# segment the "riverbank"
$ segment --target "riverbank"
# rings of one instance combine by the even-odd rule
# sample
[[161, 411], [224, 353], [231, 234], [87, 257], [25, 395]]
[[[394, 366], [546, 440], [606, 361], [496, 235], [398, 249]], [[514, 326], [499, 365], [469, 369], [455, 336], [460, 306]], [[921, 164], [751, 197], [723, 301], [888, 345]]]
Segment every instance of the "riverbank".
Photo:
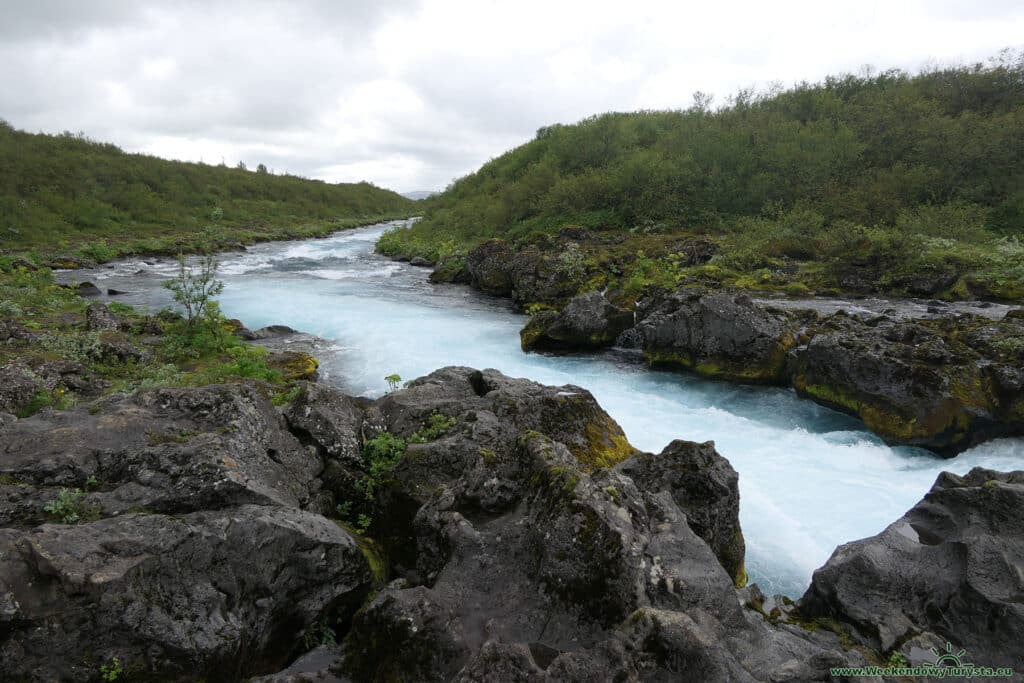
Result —
[[[311, 353], [318, 358], [321, 380], [354, 395], [381, 396], [388, 388], [384, 376], [418, 377], [447, 364], [497, 368], [507, 375], [554, 385], [573, 383], [589, 389], [640, 449], [656, 452], [681, 435], [696, 441], [712, 440], [741, 474], [742, 519], [748, 540], [747, 570], [766, 591], [798, 595], [807, 588], [813, 570], [824, 562], [838, 542], [874, 534], [918, 500], [944, 468], [962, 475], [977, 466], [998, 470], [1024, 468], [1024, 439], [997, 439], [971, 449], [948, 462], [923, 449], [888, 446], [856, 420], [797, 396], [791, 389], [706, 380], [695, 374], [647, 369], [640, 352], [608, 349], [582, 354], [550, 355], [520, 352], [519, 332], [528, 318], [514, 312], [511, 301], [482, 294], [468, 286], [435, 286], [426, 281], [430, 270], [388, 260], [373, 253], [374, 240], [387, 226], [345, 231], [326, 239], [264, 244], [220, 255], [225, 291], [219, 296], [224, 313], [255, 328], [282, 323], [326, 340]], [[129, 259], [100, 269], [60, 273], [62, 281], [92, 280], [103, 292], [110, 288], [123, 292], [105, 299], [156, 311], [172, 303], [162, 283], [178, 271], [175, 259]]]
[[584, 281], [583, 274], [567, 268], [565, 258], [587, 235], [565, 230], [559, 237], [562, 250], [543, 251], [530, 247], [519, 250], [499, 240], [490, 240], [471, 250], [459, 265], [445, 260], [434, 266], [432, 282], [464, 282], [483, 292], [510, 299], [533, 316], [520, 333], [522, 349], [568, 353], [620, 346], [640, 348], [651, 367], [677, 368], [717, 379], [794, 387], [799, 395], [861, 418], [868, 428], [893, 443], [923, 446], [943, 455], [953, 455], [988, 439], [1024, 433], [1024, 379], [1019, 371], [1024, 358], [1024, 308], [984, 301], [958, 302], [860, 297], [855, 299], [782, 297], [766, 292], [744, 292], [699, 281], [682, 281], [670, 287], [646, 286], [638, 292], [610, 287], [600, 276]]
[[250, 245], [267, 242], [326, 237], [341, 230], [358, 228], [387, 221], [408, 219], [410, 214], [386, 214], [377, 216], [344, 218], [275, 226], [265, 225], [210, 225], [203, 229], [173, 230], [154, 230], [143, 236], [122, 235], [114, 239], [82, 237], [62, 240], [59, 244], [41, 243], [17, 246], [0, 257], [0, 271], [10, 271], [17, 267], [29, 268], [74, 269], [90, 268], [122, 258], [153, 256], [158, 257], [209, 253], [243, 249]]
[[[296, 680], [300, 674], [369, 680], [406, 676], [419, 680], [593, 680], [614, 672], [624, 678], [698, 676], [701, 680], [798, 681], [827, 679], [832, 668], [923, 666], [947, 640], [967, 649], [979, 666], [1024, 667], [1014, 647], [1024, 632], [1018, 607], [1024, 474], [974, 470], [967, 476], [942, 475], [926, 498], [879, 536], [845, 546], [820, 570], [802, 600], [767, 596], [746, 581], [736, 472], [711, 443], [675, 441], [658, 454], [637, 451], [589, 393], [577, 385], [546, 386], [492, 372], [455, 367], [437, 371], [375, 401], [353, 398], [325, 385], [304, 382], [287, 402], [275, 408], [257, 383], [152, 389], [0, 424], [0, 495], [5, 502], [0, 520], [0, 596], [6, 617], [0, 673], [9, 678], [41, 677], [84, 682], [115, 672], [129, 679], [184, 681], [199, 675], [231, 682], [284, 670], [264, 680]], [[929, 586], [928, 598], [897, 588], [907, 584]], [[996, 635], [980, 616], [1002, 614]], [[929, 599], [963, 608], [937, 613]], [[978, 561], [952, 562], [965, 551]]]

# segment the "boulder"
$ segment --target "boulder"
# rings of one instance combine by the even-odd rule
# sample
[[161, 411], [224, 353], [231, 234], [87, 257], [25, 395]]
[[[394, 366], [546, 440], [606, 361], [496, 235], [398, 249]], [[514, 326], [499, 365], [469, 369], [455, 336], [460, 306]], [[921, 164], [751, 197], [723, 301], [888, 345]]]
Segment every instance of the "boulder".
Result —
[[600, 292], [592, 291], [576, 296], [561, 312], [544, 311], [534, 316], [520, 332], [522, 350], [566, 350], [599, 348], [613, 345], [620, 334], [633, 325], [633, 312], [613, 306]]
[[688, 526], [708, 544], [728, 574], [741, 586], [747, 582], [744, 565], [745, 545], [739, 522], [739, 502], [738, 475], [727, 460], [717, 453], [713, 442], [697, 443], [678, 440], [672, 442], [658, 455], [640, 454], [618, 466], [644, 491], [667, 491], [681, 510], [686, 513]]
[[132, 677], [149, 677], [165, 681], [232, 680], [281, 667], [300, 643], [305, 627], [328, 613], [344, 619], [354, 611], [371, 587], [371, 571], [353, 536], [321, 516], [295, 509], [251, 505], [177, 516], [132, 513], [80, 525], [46, 524], [30, 531], [0, 529], [0, 595], [5, 605], [3, 642], [0, 646], [0, 674], [7, 680], [92, 681], [101, 665], [117, 660]]
[[[895, 323], [887, 321], [877, 325], [844, 316], [831, 316], [794, 358], [792, 382], [798, 394], [860, 417], [869, 429], [894, 442], [923, 446], [944, 454], [952, 455], [985, 438], [1013, 429], [1013, 424], [999, 418], [986, 374], [997, 373], [1002, 365], [984, 368], [977, 353], [935, 327], [912, 321]], [[1011, 405], [1015, 398], [1007, 395], [1006, 400]]]
[[100, 668], [116, 659], [130, 677], [172, 681], [206, 679], [231, 681], [282, 669], [304, 645], [304, 633], [315, 624], [345, 624], [378, 581], [380, 568], [372, 569], [366, 543], [317, 513], [334, 507], [320, 489], [321, 455], [289, 433], [285, 419], [254, 385], [239, 385], [149, 390], [126, 397], [112, 396], [86, 407], [42, 413], [15, 421], [4, 420], [0, 442], [0, 679], [94, 681]]
[[[631, 448], [610, 459], [596, 451], [623, 437], [588, 393], [576, 387], [546, 387], [490, 371], [446, 367], [368, 405], [364, 429], [408, 438], [433, 413], [456, 417], [453, 425], [436, 439], [410, 444], [381, 491], [372, 533], [380, 532], [396, 579], [353, 619], [335, 675], [353, 680], [508, 681], [670, 680], [691, 672], [733, 680], [814, 680], [826, 678], [829, 667], [863, 660], [859, 654], [842, 652], [835, 641], [776, 626], [740, 604], [733, 584], [742, 562], [742, 546], [728, 541], [738, 533], [736, 475], [709, 444], [673, 443], [662, 455], [638, 454]], [[701, 534], [722, 551], [723, 562]]]
[[363, 420], [362, 410], [353, 399], [336, 389], [321, 384], [303, 383], [296, 397], [285, 409], [285, 414], [290, 430], [305, 442], [315, 444], [325, 457], [356, 467], [362, 464], [362, 441], [360, 437]]
[[746, 294], [710, 293], [701, 289], [681, 289], [663, 297], [655, 297], [638, 303], [638, 330], [643, 336], [643, 354], [652, 366], [684, 367], [706, 376], [758, 383], [781, 383], [785, 378], [787, 352], [796, 345], [796, 326], [789, 316], [756, 304]]
[[564, 270], [556, 256], [535, 246], [528, 246], [515, 254], [511, 261], [510, 270], [512, 281], [512, 291], [510, 295], [515, 303], [521, 306], [537, 303], [560, 306], [578, 293], [582, 283], [578, 276], [569, 276]]
[[319, 362], [314, 356], [303, 351], [272, 351], [267, 358], [268, 366], [280, 372], [286, 380], [315, 380], [318, 374]]
[[1019, 646], [1024, 639], [1024, 579], [1024, 472], [1000, 473], [975, 467], [965, 477], [943, 472], [925, 498], [879, 535], [840, 546], [825, 565], [815, 572], [811, 586], [798, 604], [804, 616], [835, 619], [853, 625], [855, 638], [873, 649], [887, 651], [906, 645], [911, 639], [930, 635], [933, 640], [967, 650], [965, 659], [979, 666], [1024, 668], [1024, 653]]
[[85, 297], [93, 297], [102, 295], [102, 291], [94, 284], [90, 282], [83, 282], [69, 287], [79, 295]]
[[115, 314], [108, 308], [106, 304], [97, 302], [89, 305], [86, 310], [86, 328], [91, 331], [109, 331], [121, 329], [121, 318]]
[[317, 507], [318, 475], [323, 466], [318, 454], [310, 453], [284, 426], [283, 420], [269, 400], [249, 385], [212, 386], [196, 389], [170, 388], [141, 392], [130, 397], [106, 400], [93, 407], [41, 413], [10, 425], [0, 446], [0, 474], [39, 488], [26, 521], [36, 522], [45, 503], [55, 496], [56, 487], [86, 489], [89, 480], [102, 483], [84, 502], [106, 516], [140, 509], [175, 514], [250, 504]]
[[466, 258], [466, 269], [470, 277], [472, 286], [486, 293], [498, 296], [510, 296], [512, 291], [511, 263], [514, 252], [510, 245], [501, 240], [493, 239], [485, 242], [470, 250]]
[[0, 368], [0, 413], [7, 413], [18, 414], [25, 410], [40, 391], [47, 389], [44, 380], [23, 363], [11, 363]]
[[431, 267], [435, 264], [427, 259], [420, 256], [412, 257], [409, 262], [411, 266], [420, 267]]

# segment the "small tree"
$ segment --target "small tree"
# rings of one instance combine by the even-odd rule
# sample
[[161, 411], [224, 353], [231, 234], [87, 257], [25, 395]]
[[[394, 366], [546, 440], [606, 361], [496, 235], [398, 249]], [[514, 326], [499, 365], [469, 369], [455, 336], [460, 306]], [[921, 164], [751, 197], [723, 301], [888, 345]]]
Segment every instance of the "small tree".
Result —
[[172, 292], [174, 301], [184, 306], [187, 324], [191, 326], [207, 314], [213, 299], [223, 291], [224, 283], [215, 278], [219, 265], [215, 256], [211, 254], [204, 255], [196, 267], [188, 265], [184, 256], [178, 255], [179, 271], [176, 277], [164, 283], [164, 287]]
[[394, 373], [385, 377], [385, 380], [388, 384], [390, 390], [393, 391], [397, 389], [401, 381], [400, 374]]

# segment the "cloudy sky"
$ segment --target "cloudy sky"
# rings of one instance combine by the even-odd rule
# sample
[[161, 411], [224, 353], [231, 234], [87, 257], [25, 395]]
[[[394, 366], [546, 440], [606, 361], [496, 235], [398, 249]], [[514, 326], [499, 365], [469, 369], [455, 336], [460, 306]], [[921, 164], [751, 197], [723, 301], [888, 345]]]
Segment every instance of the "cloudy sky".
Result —
[[569, 123], [602, 111], [689, 107], [695, 90], [714, 93], [719, 103], [738, 88], [810, 80], [867, 66], [915, 69], [937, 63], [984, 60], [1003, 48], [1024, 46], [1024, 4], [1017, 0], [915, 0], [684, 2], [529, 0], [348, 0], [268, 1], [0, 0], [0, 118], [27, 131], [82, 131], [93, 138], [169, 158], [266, 165], [272, 169], [333, 181], [367, 180], [400, 191], [438, 189], [505, 150], [531, 138], [538, 127], [555, 122]]

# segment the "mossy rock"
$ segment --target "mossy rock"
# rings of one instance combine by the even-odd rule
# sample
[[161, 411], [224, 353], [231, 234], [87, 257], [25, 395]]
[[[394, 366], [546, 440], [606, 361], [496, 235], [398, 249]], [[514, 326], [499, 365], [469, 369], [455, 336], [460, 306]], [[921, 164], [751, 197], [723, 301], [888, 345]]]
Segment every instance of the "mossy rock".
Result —
[[285, 380], [311, 380], [316, 378], [319, 364], [316, 358], [307, 353], [299, 351], [283, 351], [270, 354], [268, 364], [271, 368], [280, 372]]

